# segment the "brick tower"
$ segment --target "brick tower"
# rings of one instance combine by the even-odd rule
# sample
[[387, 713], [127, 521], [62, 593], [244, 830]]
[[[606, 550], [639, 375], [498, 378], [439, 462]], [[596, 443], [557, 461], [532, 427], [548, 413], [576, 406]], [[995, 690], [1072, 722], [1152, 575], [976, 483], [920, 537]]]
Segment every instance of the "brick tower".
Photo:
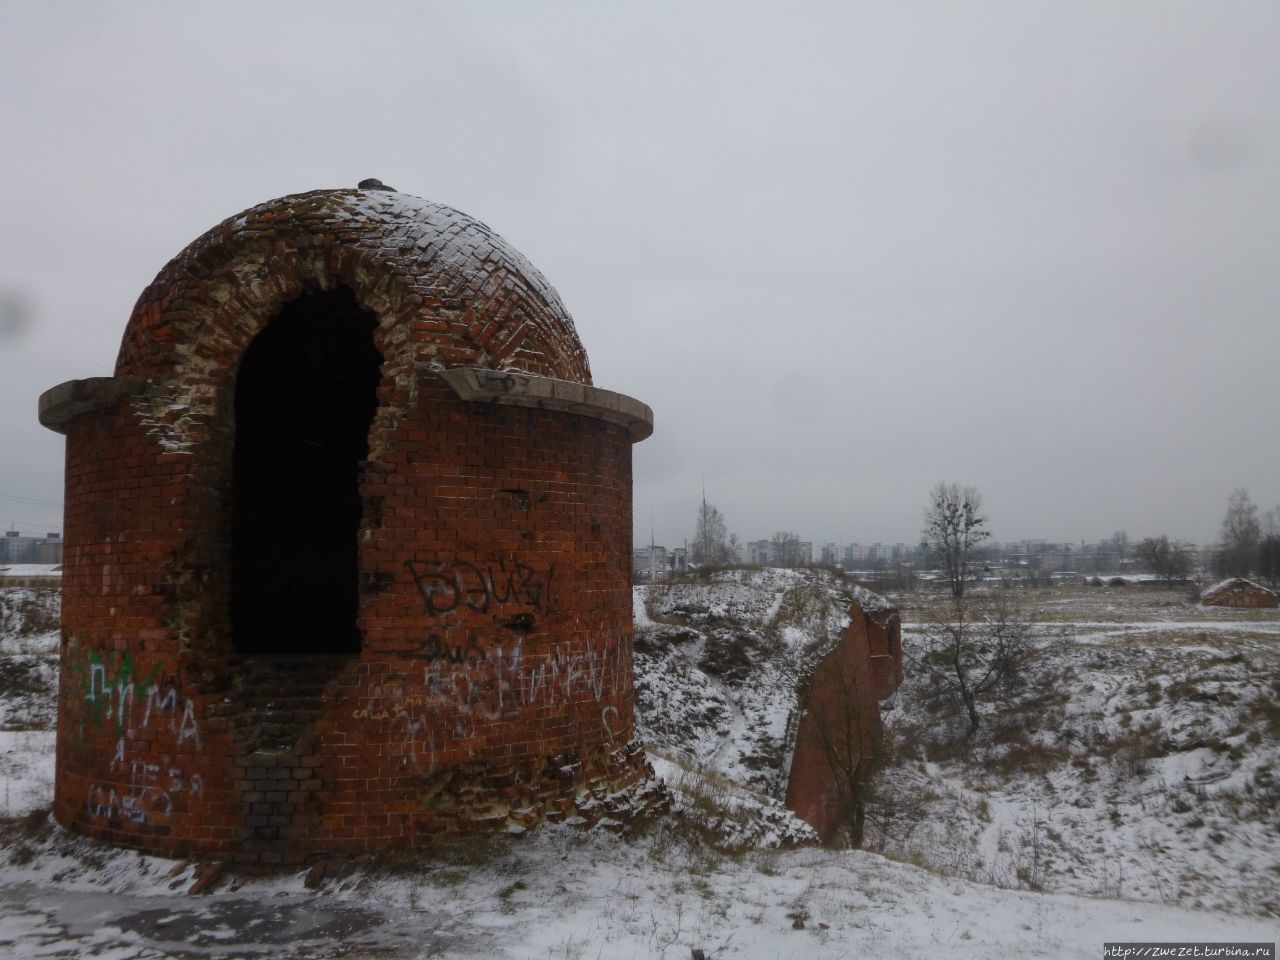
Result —
[[633, 736], [631, 652], [631, 445], [652, 432], [652, 415], [644, 403], [592, 386], [586, 353], [557, 294], [537, 270], [489, 228], [459, 212], [367, 182], [359, 189], [313, 191], [263, 203], [217, 225], [177, 255], [141, 295], [125, 331], [114, 376], [67, 382], [40, 397], [40, 422], [66, 436], [64, 600], [55, 815], [70, 830], [168, 856], [297, 862], [425, 841], [434, 835], [473, 830], [513, 830], [565, 815], [644, 778], [646, 761]]

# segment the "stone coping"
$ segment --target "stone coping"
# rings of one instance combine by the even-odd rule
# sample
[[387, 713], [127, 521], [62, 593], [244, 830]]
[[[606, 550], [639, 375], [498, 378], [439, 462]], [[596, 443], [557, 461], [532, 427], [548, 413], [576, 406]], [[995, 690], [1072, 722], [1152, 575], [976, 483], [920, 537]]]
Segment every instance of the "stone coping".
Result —
[[149, 386], [148, 380], [132, 377], [95, 377], [78, 380], [70, 380], [47, 390], [40, 397], [38, 403], [38, 419], [42, 425], [56, 432], [64, 434], [70, 421], [84, 414], [111, 406], [124, 397], [145, 394]]
[[[462, 367], [445, 370], [426, 369], [422, 373], [440, 376], [460, 399], [473, 402], [485, 402], [554, 410], [600, 419], [627, 427], [633, 443], [644, 440], [653, 433], [653, 412], [647, 405], [626, 395], [579, 383], [516, 372]], [[69, 422], [80, 415], [110, 406], [127, 396], [146, 395], [150, 386], [149, 380], [132, 377], [95, 377], [64, 382], [44, 392], [39, 398], [38, 415], [40, 424], [58, 433], [65, 433]]]
[[460, 367], [437, 372], [461, 399], [476, 402], [488, 402], [561, 411], [604, 420], [625, 426], [630, 430], [632, 442], [642, 441], [653, 433], [653, 412], [647, 405], [629, 396], [580, 383], [508, 371]]

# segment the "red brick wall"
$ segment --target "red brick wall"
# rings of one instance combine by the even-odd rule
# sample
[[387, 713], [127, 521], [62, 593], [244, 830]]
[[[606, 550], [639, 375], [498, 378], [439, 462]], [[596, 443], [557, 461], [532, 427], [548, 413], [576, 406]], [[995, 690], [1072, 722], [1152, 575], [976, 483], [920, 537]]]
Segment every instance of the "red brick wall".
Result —
[[[586, 355], [553, 289], [489, 229], [443, 207], [334, 190], [275, 201], [219, 225], [178, 256], [141, 297], [122, 344], [117, 373], [150, 378], [146, 392], [68, 423], [63, 645], [55, 814], [61, 823], [94, 837], [162, 854], [289, 862], [422, 841], [441, 832], [512, 828], [566, 815], [581, 801], [641, 780], [646, 761], [633, 741], [631, 631], [631, 439], [626, 427], [565, 412], [459, 401], [434, 372], [451, 365], [496, 366], [590, 383]], [[374, 341], [384, 358], [367, 464], [362, 468], [359, 560], [361, 655], [349, 659], [297, 657], [284, 666], [236, 657], [230, 633], [230, 506], [235, 370], [243, 350], [286, 300], [341, 283], [380, 318]], [[474, 252], [470, 268], [441, 253]]]
[[[630, 606], [630, 439], [625, 427], [564, 413], [464, 403], [429, 376], [361, 484], [366, 509], [360, 554], [362, 653], [327, 682], [321, 717], [303, 730], [301, 748], [264, 761], [237, 722], [252, 713], [237, 671], [225, 625], [227, 575], [215, 571], [228, 550], [217, 523], [199, 513], [217, 500], [192, 495], [202, 473], [201, 461], [228, 458], [229, 447], [206, 444], [186, 454], [160, 453], [126, 400], [117, 411], [80, 418], [69, 433], [64, 659], [56, 811], [63, 824], [113, 842], [171, 854], [295, 859], [417, 840], [436, 832], [522, 824], [571, 811], [575, 797], [590, 786], [616, 788], [639, 778], [644, 757], [628, 747], [633, 735]], [[209, 560], [194, 589], [175, 585], [191, 578], [192, 554]], [[197, 613], [185, 609], [193, 592], [200, 598]]]
[[832, 839], [840, 829], [849, 826], [851, 807], [858, 781], [869, 779], [876, 769], [882, 733], [879, 703], [896, 689], [902, 678], [900, 623], [897, 612], [885, 611], [867, 614], [855, 603], [851, 609], [851, 622], [835, 646], [817, 664], [811, 676], [798, 725], [785, 804], [816, 830], [825, 842]]
[[571, 319], [556, 292], [539, 271], [489, 227], [451, 208], [402, 194], [351, 189], [314, 191], [271, 200], [230, 218], [200, 236], [172, 260], [140, 296], [122, 340], [115, 373], [168, 378], [209, 367], [233, 367], [250, 338], [280, 305], [301, 293], [342, 283], [359, 294], [362, 305], [377, 312], [384, 322], [382, 353], [401, 362], [438, 362], [448, 367], [467, 365], [509, 369], [591, 384], [588, 358]]
[[[179, 651], [172, 608], [174, 560], [183, 553], [192, 480], [190, 454], [166, 451], [128, 400], [111, 409], [80, 416], [71, 424], [67, 434], [65, 540], [63, 575], [63, 638], [55, 811], [61, 821], [108, 840], [162, 849], [174, 824], [187, 820], [200, 801], [209, 775], [208, 758], [200, 746], [193, 679]], [[114, 811], [110, 816], [88, 816], [97, 809]]]

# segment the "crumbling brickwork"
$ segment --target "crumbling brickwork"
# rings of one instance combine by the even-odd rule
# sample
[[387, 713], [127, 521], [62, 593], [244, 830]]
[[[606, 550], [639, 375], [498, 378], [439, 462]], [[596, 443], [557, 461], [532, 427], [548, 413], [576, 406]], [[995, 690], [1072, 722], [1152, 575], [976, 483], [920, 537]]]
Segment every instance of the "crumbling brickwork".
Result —
[[785, 804], [813, 827], [826, 842], [842, 829], [860, 829], [856, 823], [859, 795], [879, 765], [882, 740], [880, 702], [895, 692], [902, 678], [901, 627], [898, 612], [876, 596], [868, 593], [863, 604], [852, 604], [849, 625], [829, 651], [820, 659], [803, 688], [801, 716], [797, 727]]
[[[516, 830], [565, 815], [645, 777], [645, 756], [633, 739], [630, 606], [631, 444], [650, 432], [651, 416], [643, 404], [591, 386], [586, 354], [554, 289], [488, 227], [449, 209], [384, 190], [335, 190], [285, 197], [228, 219], [178, 254], [141, 296], [125, 333], [114, 377], [63, 384], [42, 397], [42, 421], [67, 435], [63, 640], [55, 816], [71, 829], [118, 844], [174, 856], [298, 862], [481, 829]], [[359, 374], [331, 362], [342, 351], [369, 357], [368, 413], [348, 418], [324, 406], [337, 390], [360, 391]], [[279, 343], [252, 375], [244, 357], [269, 326]], [[280, 397], [246, 387], [249, 376], [294, 378]], [[245, 435], [265, 422], [259, 435], [280, 438], [252, 454]]]
[[1201, 601], [1204, 605], [1246, 608], [1275, 608], [1280, 605], [1280, 600], [1276, 593], [1253, 581], [1243, 578], [1231, 578], [1215, 584], [1205, 589], [1201, 595]]

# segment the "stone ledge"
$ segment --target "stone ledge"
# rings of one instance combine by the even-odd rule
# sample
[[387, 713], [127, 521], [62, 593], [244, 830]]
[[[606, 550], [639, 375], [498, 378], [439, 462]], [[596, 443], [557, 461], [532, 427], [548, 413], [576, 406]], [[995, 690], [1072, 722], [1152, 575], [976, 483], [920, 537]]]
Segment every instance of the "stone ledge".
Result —
[[68, 381], [47, 390], [40, 397], [38, 403], [38, 419], [42, 425], [56, 432], [65, 434], [67, 426], [71, 420], [86, 413], [110, 407], [124, 397], [144, 394], [150, 385], [146, 379], [133, 377], [96, 377]]
[[[626, 395], [574, 382], [520, 373], [461, 367], [437, 372], [460, 399], [475, 402], [487, 402], [561, 411], [608, 421], [628, 427], [633, 442], [643, 441], [653, 433], [653, 412], [647, 405]], [[69, 421], [84, 414], [109, 407], [125, 397], [146, 394], [150, 381], [135, 377], [95, 377], [64, 382], [44, 392], [38, 401], [38, 418], [42, 425], [58, 433], [65, 433]]]
[[647, 405], [626, 395], [578, 383], [521, 373], [477, 368], [459, 367], [437, 372], [460, 399], [475, 402], [487, 402], [560, 411], [604, 420], [628, 427], [633, 443], [644, 440], [653, 433], [653, 412]]

